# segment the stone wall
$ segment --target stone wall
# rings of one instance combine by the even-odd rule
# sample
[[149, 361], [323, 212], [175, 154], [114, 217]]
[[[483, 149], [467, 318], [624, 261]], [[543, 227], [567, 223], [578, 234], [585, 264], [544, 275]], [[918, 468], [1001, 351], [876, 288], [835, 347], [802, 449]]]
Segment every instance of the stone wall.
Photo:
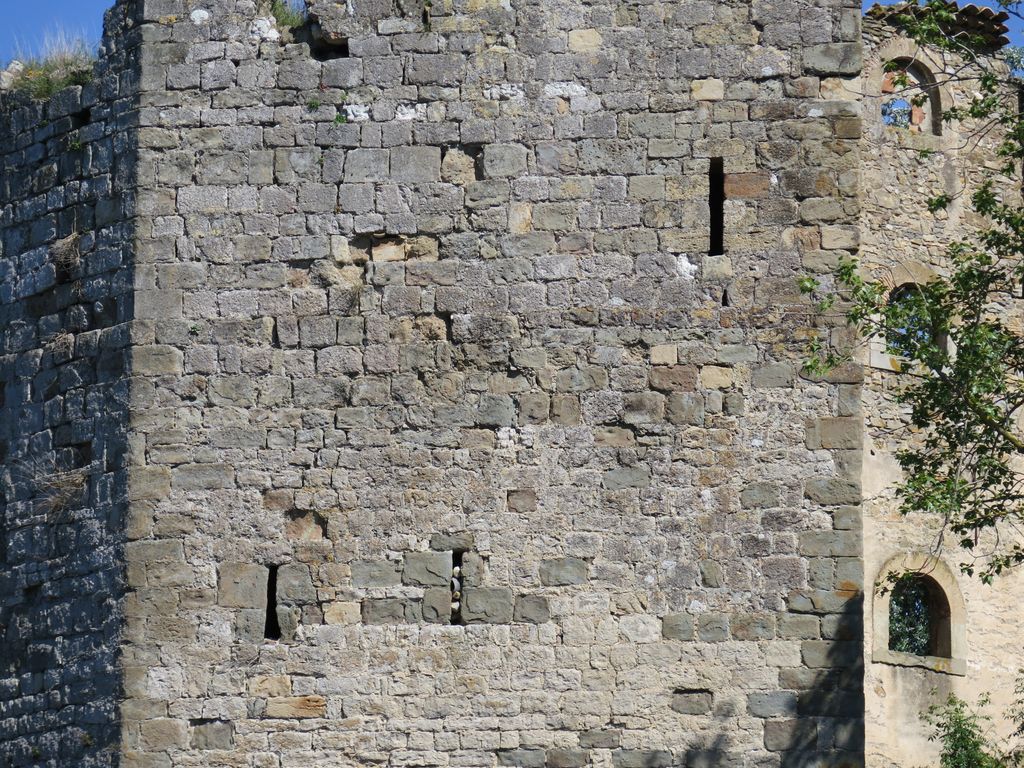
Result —
[[129, 320], [133, 317], [131, 260], [134, 162], [130, 125], [137, 77], [132, 77], [132, 39], [125, 34], [127, 3], [110, 11], [102, 53], [92, 85], [64, 90], [47, 104], [31, 103], [11, 93], [0, 96], [0, 460], [0, 766], [113, 766], [120, 743], [119, 632], [122, 622], [127, 463]]
[[[860, 426], [854, 369], [822, 382], [798, 376], [810, 319], [795, 278], [855, 247], [859, 122], [855, 103], [822, 94], [822, 78], [859, 71], [859, 9], [854, 2], [514, 2], [354, 3], [354, 19], [319, 1], [311, 45], [290, 42], [252, 2], [145, 2], [139, 138], [140, 173], [131, 435], [133, 449], [125, 668], [125, 765], [337, 766], [358, 764], [484, 766], [859, 765], [862, 749], [859, 473]], [[710, 256], [710, 161], [721, 157], [725, 174], [725, 254]], [[447, 581], [456, 563], [464, 586], [453, 622]]]
[[[983, 693], [992, 694], [992, 715], [1007, 711], [1018, 671], [1021, 616], [1018, 598], [1024, 579], [1019, 573], [1001, 577], [990, 587], [958, 572], [962, 557], [955, 547], [947, 545], [938, 561], [925, 564], [926, 573], [949, 573], [948, 593], [953, 604], [962, 596], [965, 609], [960, 617], [967, 652], [951, 664], [938, 663], [930, 667], [883, 658], [888, 639], [877, 625], [885, 606], [878, 582], [885, 577], [887, 563], [911, 553], [932, 553], [938, 544], [939, 520], [923, 515], [901, 518], [893, 489], [901, 476], [893, 455], [905, 443], [908, 414], [892, 401], [900, 380], [888, 367], [888, 357], [876, 349], [869, 363], [863, 397], [866, 420], [863, 481], [866, 594], [865, 624], [867, 763], [872, 766], [902, 766], [938, 762], [938, 749], [921, 717], [928, 707], [955, 693], [972, 702]], [[883, 125], [881, 113], [883, 65], [893, 59], [914, 59], [939, 78], [942, 108], [967, 105], [974, 89], [969, 82], [943, 83], [943, 72], [952, 70], [952, 62], [941, 60], [935, 52], [923, 51], [888, 25], [869, 20], [865, 24], [865, 63], [863, 80], [857, 90], [864, 93], [865, 139], [861, 236], [861, 253], [864, 264], [895, 287], [907, 281], [924, 281], [944, 272], [947, 245], [983, 225], [971, 208], [969, 195], [992, 164], [997, 133], [977, 140], [977, 125], [946, 122], [940, 136]], [[935, 214], [927, 211], [927, 198], [944, 192], [954, 199], [949, 209]], [[1010, 200], [1019, 193], [1018, 181], [1004, 178], [1001, 192]], [[1020, 327], [1020, 307], [1007, 307], [1011, 322]], [[1008, 733], [1008, 724], [997, 719], [997, 730]]]

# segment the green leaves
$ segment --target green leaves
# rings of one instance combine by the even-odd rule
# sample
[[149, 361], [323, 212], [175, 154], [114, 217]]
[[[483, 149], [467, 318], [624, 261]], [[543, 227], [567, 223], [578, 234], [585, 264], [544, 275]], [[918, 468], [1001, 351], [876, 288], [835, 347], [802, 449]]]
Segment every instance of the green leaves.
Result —
[[[901, 513], [927, 515], [941, 526], [942, 540], [955, 542], [966, 557], [962, 569], [987, 581], [1024, 561], [1024, 544], [1016, 533], [1024, 518], [1024, 433], [1021, 426], [1024, 404], [1024, 340], [1019, 322], [1010, 310], [1024, 280], [1024, 210], [1011, 177], [1024, 166], [1024, 119], [1017, 96], [1018, 82], [1007, 68], [984, 52], [985, 41], [967, 34], [955, 22], [956, 7], [941, 0], [929, 0], [908, 6], [899, 19], [912, 39], [954, 62], [936, 75], [948, 78], [966, 99], [943, 114], [944, 120], [961, 120], [965, 145], [994, 148], [997, 162], [982, 170], [967, 193], [979, 230], [949, 245], [941, 274], [924, 284], [893, 285], [886, 269], [872, 275], [851, 259], [842, 260], [830, 278], [804, 277], [799, 289], [814, 299], [818, 314], [839, 313], [861, 342], [885, 351], [896, 367], [895, 401], [905, 407], [906, 421], [896, 458], [904, 475], [897, 489]], [[833, 336], [819, 336], [811, 343], [805, 371], [821, 374], [850, 358], [849, 351], [833, 348]], [[921, 201], [930, 213], [939, 214], [964, 194], [947, 190]], [[885, 65], [895, 87], [910, 85], [906, 59]], [[1011, 52], [1009, 64], [1024, 65], [1024, 51]], [[1021, 2], [1000, 3], [1019, 12]]]
[[999, 738], [993, 728], [992, 718], [980, 711], [991, 703], [987, 696], [981, 696], [976, 707], [952, 693], [940, 704], [930, 706], [923, 718], [932, 730], [929, 740], [940, 744], [940, 768], [1018, 768], [1024, 764], [1024, 745], [1019, 744], [1019, 739], [1024, 732], [1024, 714], [1022, 700], [1024, 693], [1024, 675], [1017, 683], [1017, 701], [1004, 716], [1019, 725], [1014, 735], [1015, 740], [1004, 740]]

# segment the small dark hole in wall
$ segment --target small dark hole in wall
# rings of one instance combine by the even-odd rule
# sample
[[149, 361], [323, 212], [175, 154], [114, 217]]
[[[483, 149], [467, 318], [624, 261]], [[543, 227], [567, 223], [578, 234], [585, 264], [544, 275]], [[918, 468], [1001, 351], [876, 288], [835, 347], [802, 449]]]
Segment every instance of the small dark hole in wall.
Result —
[[350, 57], [349, 43], [348, 39], [329, 42], [322, 39], [314, 39], [309, 43], [311, 55], [316, 61], [325, 62]]
[[266, 615], [264, 635], [265, 639], [279, 640], [282, 635], [277, 615], [277, 601], [276, 597], [278, 574], [278, 565], [273, 564], [268, 566]]
[[724, 289], [722, 293], [721, 300], [721, 307], [731, 307], [731, 300], [729, 294], [728, 289]]
[[709, 172], [710, 241], [709, 255], [724, 255], [724, 218], [725, 186], [724, 163], [723, 158], [711, 158]]
[[92, 119], [91, 110], [87, 108], [78, 112], [74, 113], [70, 115], [71, 125], [71, 130], [76, 130], [90, 124]]

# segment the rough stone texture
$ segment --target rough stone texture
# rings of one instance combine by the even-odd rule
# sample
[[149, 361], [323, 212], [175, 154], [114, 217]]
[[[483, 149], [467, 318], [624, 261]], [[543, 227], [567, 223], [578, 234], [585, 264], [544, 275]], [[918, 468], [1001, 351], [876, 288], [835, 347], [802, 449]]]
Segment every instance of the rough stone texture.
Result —
[[[0, 524], [0, 764], [7, 766], [110, 766], [121, 750], [120, 707], [128, 681], [123, 675], [125, 614], [148, 614], [172, 636], [178, 629], [174, 611], [190, 602], [179, 597], [180, 589], [197, 586], [179, 537], [192, 527], [191, 519], [168, 517], [160, 526], [169, 536], [124, 545], [153, 526], [140, 518], [134, 527], [128, 523], [130, 497], [143, 506], [169, 489], [167, 468], [134, 476], [130, 471], [130, 415], [131, 344], [144, 343], [154, 330], [144, 321], [133, 327], [137, 212], [150, 204], [136, 193], [138, 133], [125, 130], [134, 118], [140, 84], [132, 73], [141, 38], [125, 34], [128, 3], [119, 3], [108, 12], [104, 50], [91, 84], [64, 90], [47, 103], [32, 103], [20, 93], [0, 93]], [[178, 720], [170, 729], [155, 723], [145, 737], [179, 751], [189, 750]], [[215, 569], [207, 564], [203, 580], [208, 598], [215, 593]], [[145, 709], [146, 718], [166, 717], [165, 706]]]
[[[822, 631], [861, 605], [846, 577], [859, 566], [859, 474], [844, 430], [815, 444], [806, 425], [838, 417], [848, 377], [816, 382], [799, 376], [809, 309], [795, 278], [822, 258], [823, 227], [857, 226], [857, 98], [827, 89], [818, 75], [854, 73], [860, 46], [853, 1], [577, 3], [560, 0], [313, 3], [326, 46], [292, 43], [248, 0], [122, 0], [132, 20], [133, 68], [101, 83], [105, 100], [123, 83], [138, 84], [132, 113], [85, 131], [97, 149], [77, 160], [57, 145], [69, 129], [61, 114], [41, 128], [39, 107], [16, 111], [3, 163], [21, 170], [3, 187], [4, 393], [9, 455], [48, 454], [93, 439], [89, 495], [67, 541], [87, 557], [72, 575], [38, 554], [45, 528], [22, 485], [7, 505], [3, 626], [16, 642], [0, 687], [3, 718], [17, 718], [16, 760], [30, 760], [29, 735], [48, 731], [44, 763], [81, 733], [43, 717], [46, 707], [70, 704], [110, 715], [120, 699], [120, 743], [95, 725], [126, 766], [172, 768], [205, 763], [226, 731], [192, 725], [208, 719], [230, 724], [234, 742], [222, 762], [241, 765], [601, 765], [606, 766], [858, 764], [862, 745], [838, 734], [861, 714], [860, 657]], [[90, 209], [83, 302], [57, 284], [51, 249]], [[276, 566], [279, 639], [266, 637], [257, 581], [220, 581], [226, 565]], [[724, 255], [710, 256], [709, 161], [721, 156], [730, 183]], [[464, 566], [459, 615], [449, 617], [436, 565], [457, 551]], [[715, 711], [673, 712], [675, 690], [714, 690]], [[797, 717], [749, 707], [751, 693], [796, 695]], [[75, 669], [53, 650], [85, 636], [67, 655], [103, 662]], [[75, 329], [73, 354], [44, 341], [61, 328]], [[91, 437], [117, 428], [120, 453]], [[85, 167], [97, 185], [66, 186]]]

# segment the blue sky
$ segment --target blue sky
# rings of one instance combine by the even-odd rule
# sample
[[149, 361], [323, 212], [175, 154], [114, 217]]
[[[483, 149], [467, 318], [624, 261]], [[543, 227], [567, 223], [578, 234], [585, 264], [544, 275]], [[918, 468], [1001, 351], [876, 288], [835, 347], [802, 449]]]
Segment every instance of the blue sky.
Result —
[[[51, 35], [62, 28], [76, 36], [82, 36], [89, 40], [98, 41], [101, 35], [103, 11], [111, 5], [114, 0], [22, 0], [16, 3], [9, 0], [0, 0], [0, 4], [7, 6], [2, 11], [3, 23], [0, 27], [0, 62], [6, 62], [20, 50], [32, 52], [40, 47], [46, 35]], [[1018, 20], [1012, 20], [1012, 39], [1015, 44], [1024, 44], [1024, 29]], [[992, 0], [975, 0], [976, 4], [997, 7], [997, 3]], [[865, 9], [872, 4], [872, 0], [864, 2]], [[885, 4], [891, 4], [898, 0], [885, 0]]]

